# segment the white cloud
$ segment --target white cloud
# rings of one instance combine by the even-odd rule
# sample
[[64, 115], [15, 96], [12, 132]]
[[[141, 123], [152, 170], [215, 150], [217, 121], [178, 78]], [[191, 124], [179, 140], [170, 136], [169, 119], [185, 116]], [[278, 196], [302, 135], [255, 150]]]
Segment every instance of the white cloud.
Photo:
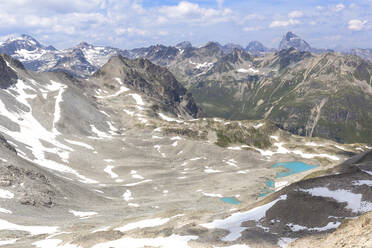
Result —
[[356, 19], [355, 19], [348, 21], [348, 28], [351, 30], [355, 31], [359, 31], [365, 28], [365, 26], [367, 23], [367, 22], [365, 19], [364, 21]]
[[128, 35], [138, 35], [143, 36], [147, 34], [148, 32], [146, 30], [130, 27], [126, 28], [117, 28], [115, 31], [116, 34], [120, 36], [121, 35], [127, 34]]
[[304, 16], [304, 13], [301, 11], [296, 10], [291, 12], [288, 14], [289, 19], [290, 18], [299, 18]]
[[334, 6], [332, 6], [330, 7], [332, 11], [337, 12], [339, 12], [343, 10], [344, 8], [345, 10], [345, 5], [341, 3], [338, 4]]
[[262, 30], [262, 27], [260, 26], [253, 26], [251, 27], [244, 27], [243, 30], [248, 32], [253, 31], [257, 31]]
[[294, 19], [288, 19], [290, 20], [282, 21], [273, 21], [270, 25], [271, 28], [280, 27], [284, 27], [296, 25], [302, 23], [298, 20]]
[[30, 14], [35, 13], [33, 14], [48, 13], [61, 13], [84, 12], [89, 12], [101, 7], [104, 0], [52, 0], [44, 1], [46, 0], [14, 0], [10, 1], [1, 1], [1, 8], [6, 11], [10, 12], [15, 11], [20, 11], [24, 13]]
[[181, 1], [178, 5], [170, 6], [163, 6], [159, 8], [159, 12], [164, 15], [168, 18], [180, 21], [195, 22], [206, 24], [209, 24], [221, 22], [229, 20], [233, 12], [229, 9], [221, 9], [205, 8], [201, 7], [197, 4], [186, 1]]

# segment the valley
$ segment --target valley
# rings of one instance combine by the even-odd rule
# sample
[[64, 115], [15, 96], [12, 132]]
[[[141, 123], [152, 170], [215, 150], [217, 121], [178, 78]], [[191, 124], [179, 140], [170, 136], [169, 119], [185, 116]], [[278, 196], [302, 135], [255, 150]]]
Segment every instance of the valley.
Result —
[[[114, 247], [288, 247], [301, 247], [320, 235], [325, 239], [338, 227], [347, 228], [342, 223], [372, 210], [372, 167], [370, 111], [370, 63], [355, 56], [327, 53], [317, 54], [291, 49], [254, 56], [244, 51], [233, 50], [228, 54], [213, 42], [197, 49], [185, 43], [178, 48], [141, 50], [143, 55], [106, 54], [96, 57], [86, 50], [96, 67], [79, 69], [83, 77], [76, 77], [67, 70], [56, 69], [36, 72], [27, 69], [17, 60], [5, 54], [0, 56], [0, 166], [0, 246], [13, 247], [109, 248]], [[339, 126], [338, 133], [334, 134], [327, 120]], [[332, 71], [341, 63], [342, 72]], [[348, 82], [351, 91], [344, 91]], [[40, 49], [54, 50], [40, 45]], [[175, 59], [170, 59], [175, 51]]]

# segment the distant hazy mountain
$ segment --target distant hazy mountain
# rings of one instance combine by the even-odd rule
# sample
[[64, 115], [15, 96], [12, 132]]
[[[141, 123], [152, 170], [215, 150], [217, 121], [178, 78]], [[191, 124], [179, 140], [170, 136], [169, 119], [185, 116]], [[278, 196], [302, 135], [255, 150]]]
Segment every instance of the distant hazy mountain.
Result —
[[284, 35], [281, 41], [279, 46], [279, 50], [285, 50], [293, 47], [294, 48], [300, 51], [305, 51], [309, 52], [311, 51], [311, 47], [306, 41], [302, 39], [298, 36], [291, 32], [289, 32], [285, 35]]
[[353, 49], [349, 52], [352, 54], [356, 55], [360, 57], [368, 60], [372, 62], [372, 49], [368, 48], [364, 49], [360, 48], [355, 48], [357, 49]]
[[312, 52], [313, 53], [318, 53], [318, 54], [326, 52], [332, 52], [332, 50], [328, 49], [324, 49], [314, 48], [310, 46], [310, 44], [295, 34], [291, 32], [289, 32], [285, 35], [284, 35], [281, 41], [278, 49], [281, 50], [289, 49], [290, 48], [294, 48], [300, 51]]
[[268, 52], [272, 50], [264, 46], [261, 42], [257, 41], [251, 41], [248, 45], [245, 50], [249, 53], [253, 55], [260, 55], [266, 52]]
[[[159, 65], [166, 66], [175, 73], [178, 79], [186, 74], [203, 73], [213, 63], [223, 56], [233, 52], [235, 49], [242, 50], [246, 50], [250, 55], [259, 56], [276, 51], [266, 47], [261, 43], [257, 41], [251, 41], [245, 49], [240, 45], [232, 43], [222, 45], [217, 42], [209, 42], [203, 46], [199, 47], [193, 47], [191, 43], [187, 41], [182, 42], [174, 46], [165, 46], [160, 44], [147, 47], [125, 50], [111, 47], [97, 46], [83, 42], [71, 48], [62, 50], [58, 50], [51, 46], [44, 46], [35, 39], [28, 35], [21, 35], [20, 37], [12, 38], [0, 43], [0, 53], [5, 53], [17, 59], [23, 63], [25, 68], [36, 71], [64, 71], [79, 77], [87, 77], [91, 75], [96, 71], [113, 56], [120, 55], [129, 58], [146, 58]], [[322, 53], [329, 50], [311, 48], [309, 44], [293, 33], [289, 32], [284, 36], [279, 48], [279, 50], [293, 47], [301, 51], [310, 51], [316, 53]], [[180, 65], [186, 66], [179, 72], [175, 72], [174, 68], [180, 69]], [[195, 64], [195, 71], [186, 63]]]

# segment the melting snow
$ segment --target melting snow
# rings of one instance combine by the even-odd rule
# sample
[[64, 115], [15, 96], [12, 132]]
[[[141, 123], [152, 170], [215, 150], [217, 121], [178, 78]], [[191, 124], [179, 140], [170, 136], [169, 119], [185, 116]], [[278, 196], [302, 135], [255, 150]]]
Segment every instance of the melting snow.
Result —
[[0, 190], [0, 198], [9, 199], [10, 199], [14, 198], [14, 194], [11, 192], [7, 190], [1, 189]]
[[16, 242], [18, 240], [16, 239], [9, 239], [7, 240], [0, 240], [0, 246], [3, 246], [8, 244], [12, 244]]
[[89, 126], [91, 127], [91, 131], [99, 138], [96, 139], [103, 139], [105, 138], [110, 139], [113, 137], [106, 134], [106, 133], [99, 130], [92, 124]]
[[130, 96], [132, 96], [138, 105], [145, 105], [143, 100], [141, 96], [138, 94], [130, 94]]
[[206, 165], [206, 169], [203, 171], [206, 173], [218, 173], [223, 171], [217, 170], [216, 170], [207, 166]]
[[287, 248], [288, 245], [296, 240], [295, 238], [289, 238], [283, 237], [281, 238], [280, 238], [277, 244], [282, 248]]
[[109, 165], [103, 170], [111, 176], [111, 178], [118, 178], [118, 175], [111, 170], [115, 167], [111, 165]]
[[9, 209], [1, 208], [0, 206], [0, 212], [8, 214], [12, 214], [12, 211], [8, 210]]
[[56, 100], [55, 105], [55, 109], [53, 123], [53, 132], [59, 134], [58, 130], [56, 129], [56, 125], [59, 121], [61, 118], [61, 109], [60, 105], [63, 100], [63, 99], [62, 95], [67, 87], [68, 86], [63, 86], [60, 84], [54, 81], [50, 81], [52, 82], [52, 84], [60, 85], [60, 87]]
[[129, 201], [133, 200], [134, 198], [132, 196], [132, 192], [130, 190], [126, 190], [126, 191], [123, 195], [124, 200], [128, 202]]
[[318, 188], [305, 189], [301, 189], [301, 191], [306, 192], [314, 196], [327, 197], [332, 198], [338, 202], [342, 203], [344, 202], [348, 203], [346, 207], [354, 212], [364, 212], [371, 211], [372, 209], [372, 202], [362, 201], [362, 194], [356, 194], [349, 191], [348, 190], [340, 189], [333, 191], [325, 187], [316, 187]]
[[90, 150], [94, 150], [95, 149], [91, 146], [87, 144], [82, 142], [74, 141], [66, 139], [65, 140], [65, 141], [71, 144], [83, 147]]
[[25, 231], [31, 233], [32, 235], [49, 234], [55, 233], [58, 229], [58, 227], [52, 226], [28, 226], [20, 225], [8, 222], [8, 221], [0, 219], [0, 230], [14, 230]]
[[252, 220], [253, 221], [258, 221], [266, 216], [266, 212], [279, 201], [288, 199], [286, 195], [282, 195], [277, 199], [269, 203], [252, 209], [246, 212], [239, 213], [235, 213], [229, 217], [225, 219], [221, 219], [215, 220], [213, 222], [205, 224], [200, 225], [204, 227], [210, 229], [223, 229], [228, 231], [231, 233], [226, 236], [222, 238], [222, 241], [234, 241], [241, 237], [241, 233], [247, 229], [247, 227], [242, 227], [242, 223]]
[[149, 179], [135, 183], [127, 184], [123, 186], [131, 187], [136, 186], [140, 184], [144, 184], [145, 183], [153, 181], [150, 179]]
[[372, 186], [372, 180], [359, 180], [357, 181], [353, 181], [352, 184], [355, 185], [359, 185], [359, 186], [363, 185]]
[[214, 248], [251, 248], [247, 245], [243, 244], [235, 244], [235, 245], [220, 247], [215, 247], [214, 245]]
[[[71, 168], [67, 166], [45, 158], [45, 152], [48, 152], [59, 155], [64, 162], [68, 163], [69, 152], [73, 151], [73, 149], [61, 143], [56, 140], [57, 132], [51, 132], [44, 128], [32, 114], [32, 108], [27, 100], [30, 96], [26, 91], [35, 89], [27, 84], [22, 80], [18, 80], [16, 84], [9, 89], [8, 89], [4, 91], [14, 96], [16, 100], [29, 108], [30, 112], [25, 112], [21, 111], [17, 112], [13, 112], [9, 111], [5, 104], [0, 99], [0, 112], [16, 123], [19, 123], [20, 127], [20, 132], [13, 132], [1, 126], [0, 125], [0, 130], [14, 139], [22, 143], [27, 144], [31, 149], [34, 159], [31, 159], [25, 156], [23, 151], [19, 150], [19, 154], [25, 159], [47, 168], [61, 172], [73, 174], [79, 178], [81, 182], [88, 183], [96, 183], [96, 181], [87, 178]], [[62, 86], [62, 84], [52, 81], [51, 80], [51, 85], [45, 86], [41, 86], [31, 79], [30, 81], [35, 87], [47, 89], [50, 91], [54, 91], [59, 90]], [[45, 147], [41, 141], [41, 140], [49, 142], [55, 146], [54, 148]], [[15, 94], [10, 89], [12, 89], [19, 94]], [[18, 120], [22, 119], [21, 122]]]
[[136, 222], [127, 224], [122, 227], [114, 229], [122, 232], [126, 232], [134, 229], [141, 228], [146, 228], [160, 226], [166, 224], [170, 219], [171, 218], [166, 218], [162, 219], [160, 218], [157, 218], [153, 219], [149, 219]]
[[263, 124], [265, 123], [259, 123], [259, 124], [252, 126], [256, 129], [257, 129], [265, 125]]
[[33, 243], [31, 243], [37, 247], [42, 248], [49, 248], [53, 247], [64, 248], [77, 248], [81, 247], [73, 244], [67, 244], [59, 245], [64, 241], [57, 239], [44, 239], [46, 240], [41, 240]]
[[144, 177], [138, 174], [137, 171], [133, 170], [130, 172], [130, 173], [132, 177], [132, 178], [139, 179], [144, 179]]
[[259, 70], [257, 70], [253, 68], [246, 69], [242, 68], [241, 68], [237, 70], [237, 72], [242, 73], [256, 74], [259, 73]]
[[171, 122], [183, 123], [184, 121], [169, 117], [162, 113], [160, 113], [158, 114], [160, 118], [166, 121]]
[[97, 214], [97, 212], [83, 212], [79, 211], [69, 210], [69, 212], [73, 214], [75, 216], [82, 218], [89, 217]]
[[139, 206], [139, 204], [133, 203], [129, 203], [128, 206], [133, 207], [134, 207], [138, 208]]
[[331, 229], [335, 229], [338, 228], [341, 223], [342, 222], [331, 222], [326, 225], [327, 226], [322, 227], [318, 227], [310, 228], [294, 224], [291, 223], [287, 224], [288, 228], [289, 226], [291, 230], [295, 232], [304, 230], [311, 231], [319, 231], [317, 232], [326, 231]]
[[142, 248], [147, 246], [152, 247], [173, 248], [177, 247], [178, 248], [189, 248], [188, 241], [198, 239], [198, 236], [180, 236], [174, 234], [168, 237], [164, 237], [148, 238], [138, 239], [127, 237], [122, 238], [117, 240], [107, 242], [94, 245], [92, 248], [120, 248], [125, 247], [138, 248]]

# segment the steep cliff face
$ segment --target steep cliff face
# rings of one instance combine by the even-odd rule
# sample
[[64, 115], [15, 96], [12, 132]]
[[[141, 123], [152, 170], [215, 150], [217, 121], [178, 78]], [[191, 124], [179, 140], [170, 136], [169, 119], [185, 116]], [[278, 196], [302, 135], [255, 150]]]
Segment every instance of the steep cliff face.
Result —
[[20, 64], [16, 63], [16, 61], [7, 55], [6, 54], [2, 54], [1, 56], [0, 54], [0, 87], [1, 89], [5, 89], [12, 85], [12, 84], [16, 83], [18, 77], [14, 70], [10, 67], [11, 65], [16, 66], [23, 66]]
[[201, 112], [195, 103], [191, 95], [175, 78], [167, 69], [154, 64], [146, 59], [128, 59], [121, 56], [117, 56], [110, 59], [108, 63], [106, 64], [92, 76], [91, 80], [97, 80], [101, 82], [112, 80], [112, 78], [116, 78], [120, 79], [124, 86], [143, 93], [148, 96], [159, 101], [163, 107], [177, 115], [182, 115], [194, 117], [200, 116]]

